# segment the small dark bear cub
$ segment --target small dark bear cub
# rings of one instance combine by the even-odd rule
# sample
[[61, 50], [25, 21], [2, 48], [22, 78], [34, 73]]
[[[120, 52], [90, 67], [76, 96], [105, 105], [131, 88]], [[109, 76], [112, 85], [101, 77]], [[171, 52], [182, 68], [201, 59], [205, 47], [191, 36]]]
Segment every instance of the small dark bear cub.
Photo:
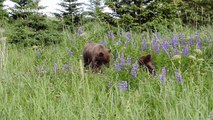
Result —
[[111, 52], [112, 51], [104, 46], [104, 45], [96, 43], [87, 43], [85, 47], [84, 46], [83, 57], [84, 67], [89, 68], [87, 67], [93, 68], [91, 69], [95, 72], [99, 72], [101, 71], [102, 73], [101, 67], [102, 65], [106, 65], [104, 66], [109, 67], [110, 65], [111, 55], [112, 57]]
[[139, 65], [142, 67], [144, 64], [148, 69], [150, 74], [155, 75], [156, 74], [154, 68], [153, 64], [152, 63], [152, 58], [150, 54], [149, 54], [145, 56], [141, 56], [138, 60]]

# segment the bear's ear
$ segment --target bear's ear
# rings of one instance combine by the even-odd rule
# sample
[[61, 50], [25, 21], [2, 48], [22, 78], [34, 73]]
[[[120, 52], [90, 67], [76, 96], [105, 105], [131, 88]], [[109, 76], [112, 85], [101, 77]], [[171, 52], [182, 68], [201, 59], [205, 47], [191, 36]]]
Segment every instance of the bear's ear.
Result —
[[151, 55], [149, 54], [145, 57], [146, 61], [150, 62], [152, 59]]
[[103, 52], [99, 52], [98, 56], [100, 57], [104, 56], [104, 53]]
[[108, 52], [111, 53], [111, 49], [108, 49]]

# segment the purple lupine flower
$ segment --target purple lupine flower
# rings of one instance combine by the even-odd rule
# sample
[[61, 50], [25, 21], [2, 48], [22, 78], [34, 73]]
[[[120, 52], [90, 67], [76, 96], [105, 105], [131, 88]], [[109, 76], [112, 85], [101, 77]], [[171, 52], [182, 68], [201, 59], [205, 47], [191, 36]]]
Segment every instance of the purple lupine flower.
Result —
[[122, 54], [120, 64], [120, 68], [123, 69], [125, 69], [125, 60], [123, 52]]
[[161, 37], [160, 33], [156, 33], [155, 38], [157, 40], [159, 40]]
[[111, 38], [114, 39], [114, 34], [115, 33], [111, 32]]
[[83, 32], [82, 27], [79, 27], [77, 31], [78, 35], [81, 35]]
[[181, 45], [185, 45], [185, 40], [183, 39], [181, 39], [180, 42]]
[[141, 50], [142, 52], [148, 48], [148, 46], [146, 40], [143, 40], [141, 46]]
[[107, 35], [109, 39], [110, 37], [111, 39], [111, 31], [108, 31]]
[[175, 72], [176, 79], [178, 80], [179, 84], [182, 84], [182, 77], [180, 73], [179, 72]]
[[131, 64], [131, 57], [129, 55], [127, 58], [127, 63], [130, 64]]
[[160, 53], [160, 49], [158, 44], [155, 38], [152, 38], [152, 39], [151, 43], [154, 48], [155, 52], [159, 54]]
[[162, 43], [161, 46], [164, 51], [167, 52], [169, 48], [169, 43], [165, 41], [165, 42]]
[[174, 52], [176, 56], [177, 55], [179, 54], [179, 50], [177, 49], [176, 48]]
[[117, 50], [116, 52], [116, 58], [120, 57], [119, 56], [119, 52]]
[[136, 78], [137, 77], [137, 73], [135, 69], [133, 68], [132, 67], [131, 73], [133, 78]]
[[155, 45], [154, 48], [155, 51], [158, 55], [160, 52], [160, 47], [157, 45]]
[[40, 57], [41, 55], [40, 51], [39, 51], [36, 53], [37, 57]]
[[108, 31], [108, 35], [107, 33], [108, 39], [114, 39], [114, 33], [112, 31]]
[[138, 63], [136, 61], [133, 65], [133, 67], [131, 71], [132, 77], [135, 78], [137, 77], [137, 75]]
[[68, 54], [71, 58], [73, 54], [70, 50], [69, 51], [68, 49]]
[[165, 81], [165, 76], [162, 74], [160, 74], [159, 78], [160, 76], [160, 83], [164, 83]]
[[53, 71], [56, 72], [57, 72], [58, 68], [58, 67], [57, 63], [54, 63], [53, 66]]
[[152, 46], [156, 46], [157, 45], [157, 41], [156, 41], [155, 37], [153, 37], [151, 43]]
[[126, 35], [126, 41], [129, 42], [130, 42], [131, 37], [131, 33], [129, 32], [127, 32]]
[[[208, 42], [211, 43], [212, 43], [213, 40], [212, 39], [208, 39]], [[206, 37], [206, 39], [207, 39], [207, 38]]]
[[118, 62], [116, 62], [115, 65], [115, 71], [118, 72], [120, 70], [120, 66]]
[[169, 51], [170, 58], [171, 57], [175, 56], [173, 55], [175, 54], [171, 51]]
[[107, 35], [108, 37], [109, 40], [111, 37], [111, 32], [109, 30]]
[[200, 49], [201, 48], [201, 44], [202, 44], [200, 39], [198, 39], [196, 45], [197, 49]]
[[120, 39], [119, 39], [117, 43], [118, 45], [122, 45], [120, 44], [122, 43]]
[[103, 45], [106, 46], [107, 44], [107, 42], [105, 38], [104, 37]]
[[174, 34], [172, 37], [172, 45], [175, 49], [178, 45], [178, 40], [176, 36]]
[[185, 35], [182, 33], [180, 33], [178, 37], [179, 37], [179, 40], [184, 39]]
[[118, 88], [121, 90], [128, 90], [128, 85], [127, 81], [122, 81], [118, 83]]
[[104, 41], [100, 41], [99, 43], [105, 46], [106, 46], [106, 42]]
[[112, 82], [109, 82], [108, 87], [111, 88], [112, 88]]
[[148, 45], [146, 41], [147, 40], [143, 40], [143, 41], [142, 45], [143, 43], [143, 47], [147, 48], [148, 46]]
[[180, 34], [179, 35], [180, 44], [182, 45], [185, 45], [185, 40], [184, 39], [185, 37], [183, 33], [182, 33]]
[[188, 56], [189, 54], [189, 47], [187, 46], [185, 46], [182, 52], [185, 56]]
[[194, 45], [194, 40], [191, 36], [188, 40], [188, 45], [190, 46]]
[[163, 73], [166, 77], [167, 72], [166, 71], [166, 67], [163, 67], [162, 70], [162, 75]]
[[159, 82], [164, 83], [166, 80], [166, 67], [163, 67], [162, 70], [162, 74], [160, 74], [160, 79], [161, 81]]
[[66, 71], [70, 71], [71, 69], [71, 64], [69, 63], [65, 64], [64, 65], [63, 70]]
[[200, 36], [200, 32], [198, 30], [195, 35], [196, 38], [199, 38]]
[[176, 55], [179, 55], [179, 50], [177, 49], [172, 49], [174, 50], [170, 51], [170, 56], [172, 57]]
[[180, 54], [179, 53], [178, 49], [172, 49], [174, 50], [170, 52], [171, 57], [172, 56]]

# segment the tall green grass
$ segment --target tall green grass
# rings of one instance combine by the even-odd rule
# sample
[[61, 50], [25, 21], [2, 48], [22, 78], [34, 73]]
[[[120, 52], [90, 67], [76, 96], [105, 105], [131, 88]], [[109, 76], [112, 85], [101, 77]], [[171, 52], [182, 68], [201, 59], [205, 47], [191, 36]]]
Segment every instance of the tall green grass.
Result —
[[[193, 50], [196, 48], [191, 48], [190, 54], [205, 60], [200, 62], [182, 56], [180, 60], [174, 61], [171, 60], [172, 57], [161, 51], [160, 54], [156, 54], [151, 46], [145, 52], [141, 53], [140, 48], [141, 38], [141, 34], [133, 32], [135, 46], [129, 46], [125, 47], [121, 45], [113, 44], [111, 39], [107, 39], [107, 30], [102, 25], [96, 24], [88, 24], [83, 27], [85, 34], [81, 36], [69, 33], [69, 31], [65, 31], [66, 37], [62, 45], [58, 45], [45, 47], [41, 47], [37, 46], [25, 48], [19, 48], [8, 44], [8, 56], [6, 68], [6, 72], [0, 81], [0, 118], [3, 119], [23, 120], [36, 119], [54, 120], [65, 119], [71, 120], [88, 119], [130, 119], [139, 120], [151, 119], [156, 120], [160, 119], [173, 120], [203, 120], [209, 117], [213, 110], [213, 76], [212, 45], [206, 42], [201, 45], [207, 49], [201, 49], [203, 54], [198, 56]], [[82, 51], [85, 44], [89, 41], [99, 42], [104, 40], [105, 38], [107, 42], [107, 47], [112, 48], [114, 59], [111, 63], [111, 68], [104, 68], [103, 74], [92, 73], [91, 71], [85, 71], [82, 64]], [[133, 64], [139, 56], [151, 53], [153, 57], [153, 61], [157, 72], [156, 76], [150, 76], [147, 72], [140, 69], [137, 72], [137, 78], [133, 79], [131, 76], [131, 71], [132, 65], [126, 66], [126, 70], [116, 72], [114, 67], [116, 62], [120, 61], [120, 57], [115, 55], [117, 50], [120, 54], [124, 51], [125, 57], [130, 56]], [[187, 38], [195, 34], [196, 31], [186, 28], [180, 30], [163, 32], [163, 35], [170, 36], [174, 34], [184, 33]], [[212, 27], [200, 29], [202, 41], [205, 38], [213, 40]], [[161, 68], [167, 66], [167, 75], [165, 84], [160, 82]], [[118, 83], [124, 80], [129, 82], [129, 90], [122, 90], [118, 88]], [[119, 39], [124, 43], [126, 34], [124, 31], [122, 36], [118, 36], [120, 31], [115, 31], [115, 36], [114, 41], [116, 44]], [[184, 82], [180, 85], [175, 76], [175, 71], [180, 71]], [[146, 37], [147, 42], [151, 43], [153, 33], [144, 33]], [[70, 69], [63, 70], [64, 64], [70, 63]], [[72, 51], [72, 56], [67, 55], [69, 50]], [[40, 56], [36, 55], [40, 52]], [[111, 87], [108, 86], [111, 82]], [[54, 70], [54, 64], [56, 65]]]

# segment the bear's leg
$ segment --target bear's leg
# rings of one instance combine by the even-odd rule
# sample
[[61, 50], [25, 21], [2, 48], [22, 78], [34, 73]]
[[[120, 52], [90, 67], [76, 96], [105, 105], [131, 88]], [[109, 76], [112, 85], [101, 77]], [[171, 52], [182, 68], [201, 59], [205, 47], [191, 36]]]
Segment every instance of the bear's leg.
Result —
[[84, 63], [84, 67], [87, 67], [91, 62], [90, 58], [86, 55], [84, 55], [83, 58]]
[[101, 67], [102, 66], [98, 65], [97, 61], [92, 61], [91, 64], [92, 70], [93, 72], [97, 72], [101, 71]]

